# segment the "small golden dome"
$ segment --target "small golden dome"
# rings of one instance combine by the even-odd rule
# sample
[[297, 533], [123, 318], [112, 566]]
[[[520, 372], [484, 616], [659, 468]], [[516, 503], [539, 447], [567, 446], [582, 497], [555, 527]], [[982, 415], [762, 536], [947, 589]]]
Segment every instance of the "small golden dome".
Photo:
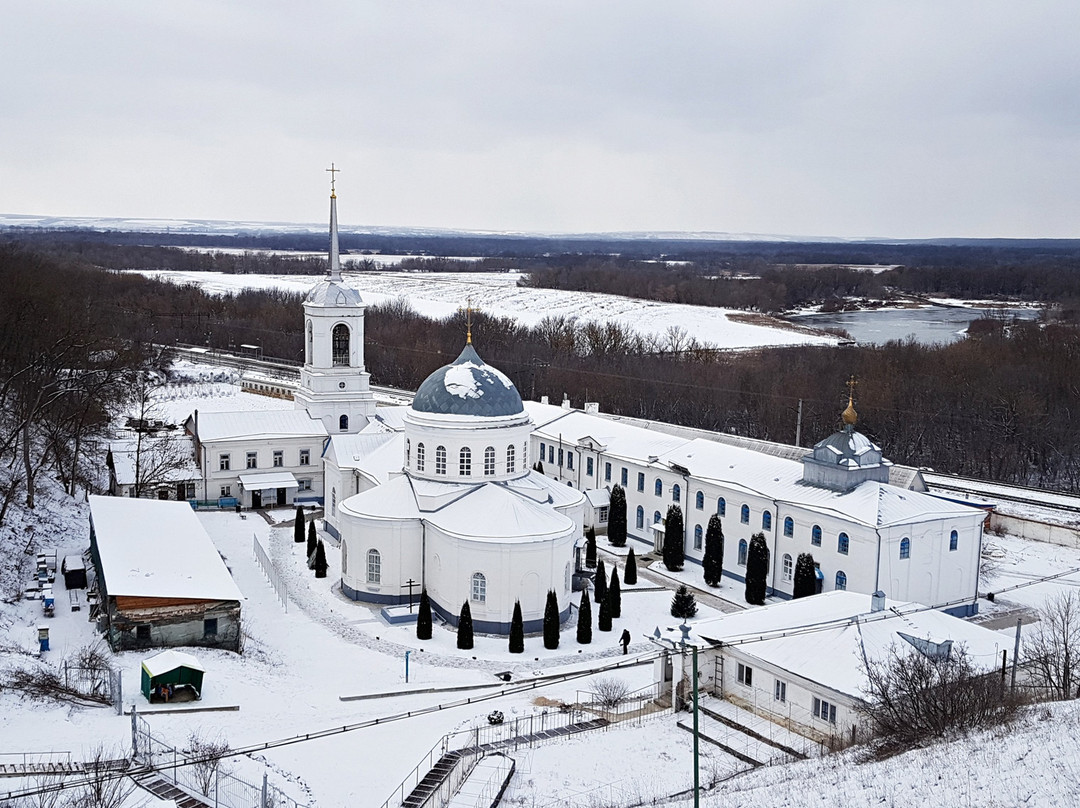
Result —
[[849, 402], [847, 407], [842, 414], [842, 420], [845, 425], [854, 426], [857, 421], [857, 413], [853, 405], [853, 401], [851, 397], [849, 397]]

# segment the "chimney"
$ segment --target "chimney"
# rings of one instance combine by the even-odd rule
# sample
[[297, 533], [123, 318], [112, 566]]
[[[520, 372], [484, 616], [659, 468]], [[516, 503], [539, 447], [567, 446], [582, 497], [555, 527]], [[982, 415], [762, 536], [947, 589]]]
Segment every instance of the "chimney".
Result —
[[598, 402], [586, 402], [584, 405], [584, 410], [586, 414], [595, 415], [599, 415], [599, 406]]
[[886, 597], [885, 593], [880, 590], [878, 590], [873, 593], [871, 601], [871, 613], [880, 612], [884, 610]]
[[540, 399], [540, 403], [543, 405], [549, 405], [549, 397], [546, 395], [542, 395]]
[[567, 410], [571, 409], [570, 399], [566, 393], [564, 393], [564, 398], [561, 405], [564, 410]]

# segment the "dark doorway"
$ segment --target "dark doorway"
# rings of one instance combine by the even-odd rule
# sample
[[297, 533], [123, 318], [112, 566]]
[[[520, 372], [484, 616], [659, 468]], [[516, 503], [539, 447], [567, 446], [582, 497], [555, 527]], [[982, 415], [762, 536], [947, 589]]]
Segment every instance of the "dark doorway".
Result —
[[287, 488], [278, 488], [276, 494], [276, 504], [279, 506], [283, 506], [287, 504]]
[[262, 507], [262, 495], [261, 491], [252, 491], [251, 494], [252, 502], [251, 506], [254, 510]]

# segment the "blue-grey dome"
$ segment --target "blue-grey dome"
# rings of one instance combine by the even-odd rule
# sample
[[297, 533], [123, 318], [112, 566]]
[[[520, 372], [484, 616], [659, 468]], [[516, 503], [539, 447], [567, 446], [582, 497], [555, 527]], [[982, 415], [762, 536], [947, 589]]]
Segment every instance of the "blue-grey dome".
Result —
[[454, 362], [435, 371], [420, 386], [413, 400], [412, 409], [417, 412], [440, 414], [495, 417], [519, 414], [524, 411], [521, 397], [510, 379], [498, 370], [485, 364], [470, 344], [468, 344]]

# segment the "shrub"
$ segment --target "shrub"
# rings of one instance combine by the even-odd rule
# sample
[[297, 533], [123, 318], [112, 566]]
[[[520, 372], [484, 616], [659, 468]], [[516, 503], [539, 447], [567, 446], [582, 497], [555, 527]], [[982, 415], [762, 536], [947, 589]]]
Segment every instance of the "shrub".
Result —
[[515, 601], [509, 636], [509, 653], [524, 653], [524, 642], [523, 621], [520, 601]]
[[637, 568], [636, 559], [633, 547], [631, 547], [627, 555], [623, 581], [628, 585], [635, 585], [637, 582]]
[[460, 611], [457, 629], [457, 648], [463, 650], [470, 650], [474, 647], [473, 626], [469, 602], [465, 601]]
[[624, 701], [630, 692], [630, 687], [625, 681], [609, 677], [600, 677], [594, 681], [591, 693], [596, 698], [596, 702], [605, 708], [612, 708]]
[[723, 564], [724, 538], [720, 517], [715, 513], [709, 518], [705, 539], [705, 551], [702, 562], [704, 579], [707, 585], [714, 587], [719, 586], [723, 575]]
[[677, 590], [672, 600], [670, 612], [673, 617], [684, 619], [689, 619], [696, 615], [697, 609], [696, 600], [693, 593], [689, 591], [685, 585], [680, 585]]
[[543, 623], [544, 647], [549, 650], [554, 650], [558, 648], [560, 636], [559, 611], [557, 596], [554, 590], [549, 590], [546, 602]]
[[592, 630], [591, 603], [586, 589], [582, 592], [579, 609], [576, 639], [579, 644], [591, 644]]
[[764, 605], [766, 595], [770, 553], [763, 533], [759, 532], [752, 536], [748, 547], [745, 583], [745, 600], [752, 605]]
[[585, 563], [587, 568], [592, 568], [596, 566], [597, 562], [597, 555], [596, 536], [594, 528], [591, 525], [586, 532], [586, 554]]
[[322, 540], [318, 540], [315, 555], [314, 569], [316, 578], [325, 578], [327, 575], [328, 565]]
[[303, 508], [297, 505], [294, 524], [294, 543], [303, 543], [305, 540], [305, 528]]
[[430, 640], [432, 637], [432, 614], [429, 596], [425, 587], [421, 593], [418, 610], [416, 629], [417, 638], [421, 640]]
[[306, 549], [308, 559], [311, 560], [316, 551], [318, 539], [317, 536], [314, 521], [309, 523], [307, 535], [307, 545]]
[[617, 571], [617, 567], [613, 566], [612, 572], [606, 595], [609, 613], [612, 619], [617, 619], [621, 617], [621, 592], [619, 579]]
[[612, 487], [609, 500], [608, 533], [608, 540], [613, 546], [620, 547], [625, 546], [627, 537], [627, 507], [624, 489], [617, 484]]
[[664, 566], [670, 571], [679, 571], [683, 569], [685, 557], [684, 546], [684, 525], [681, 507], [677, 505], [671, 505], [668, 509], [665, 524], [664, 541], [662, 554]]
[[797, 559], [794, 571], [792, 599], [814, 595], [817, 591], [816, 566], [812, 554], [808, 553], [800, 553]]
[[602, 559], [598, 561], [594, 579], [594, 599], [597, 604], [601, 604], [606, 596], [607, 586], [606, 569]]

